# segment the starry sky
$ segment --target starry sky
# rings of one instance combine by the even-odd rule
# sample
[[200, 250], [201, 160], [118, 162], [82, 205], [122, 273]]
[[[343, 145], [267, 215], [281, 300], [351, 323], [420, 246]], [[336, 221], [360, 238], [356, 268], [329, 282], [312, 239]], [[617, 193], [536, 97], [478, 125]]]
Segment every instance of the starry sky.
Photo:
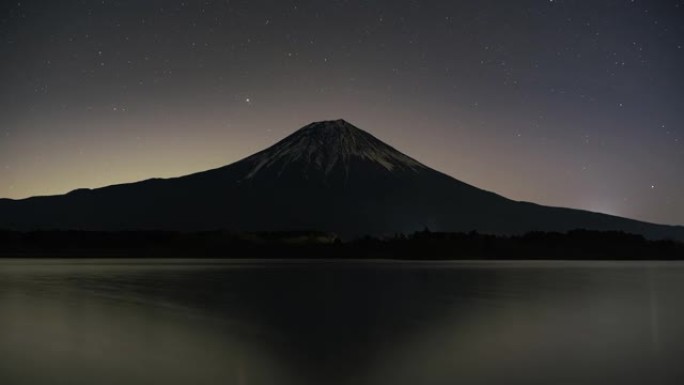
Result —
[[591, 210], [667, 224], [684, 223], [684, 0], [519, 0], [444, 1], [390, 0], [217, 0], [213, 1], [135, 0], [0, 0], [0, 197], [18, 198], [67, 192], [78, 187], [95, 187], [150, 178], [177, 176], [229, 164], [266, 147], [312, 121], [343, 118], [429, 166], [474, 185], [514, 199]]

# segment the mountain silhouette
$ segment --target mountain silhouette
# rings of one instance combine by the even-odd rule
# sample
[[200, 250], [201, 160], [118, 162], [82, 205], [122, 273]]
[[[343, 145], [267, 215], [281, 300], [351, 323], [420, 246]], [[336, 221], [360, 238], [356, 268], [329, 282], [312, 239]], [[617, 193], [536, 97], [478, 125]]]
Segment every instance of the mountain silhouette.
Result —
[[220, 229], [230, 231], [277, 231], [310, 230], [333, 232], [345, 237], [406, 233], [427, 228], [434, 231], [463, 232], [475, 231], [498, 234], [519, 234], [532, 231], [615, 230], [638, 234], [654, 239], [684, 239], [684, 227], [657, 225], [614, 216], [573, 209], [550, 207], [524, 202], [517, 202], [467, 184], [426, 166], [343, 120], [310, 123], [269, 148], [227, 166], [176, 178], [150, 180], [95, 189], [79, 189], [64, 195], [0, 201], [0, 228], [18, 230], [53, 229], [108, 230], [161, 230], [194, 231]]

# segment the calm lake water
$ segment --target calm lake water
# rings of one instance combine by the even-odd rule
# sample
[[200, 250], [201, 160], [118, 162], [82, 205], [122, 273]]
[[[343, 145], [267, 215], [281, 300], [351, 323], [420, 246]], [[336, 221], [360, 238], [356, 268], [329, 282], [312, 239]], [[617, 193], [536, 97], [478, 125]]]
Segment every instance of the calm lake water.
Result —
[[683, 263], [577, 262], [468, 262], [422, 263], [365, 262], [299, 262], [179, 260], [0, 260], [0, 383], [5, 384], [515, 384], [684, 384], [684, 267]]

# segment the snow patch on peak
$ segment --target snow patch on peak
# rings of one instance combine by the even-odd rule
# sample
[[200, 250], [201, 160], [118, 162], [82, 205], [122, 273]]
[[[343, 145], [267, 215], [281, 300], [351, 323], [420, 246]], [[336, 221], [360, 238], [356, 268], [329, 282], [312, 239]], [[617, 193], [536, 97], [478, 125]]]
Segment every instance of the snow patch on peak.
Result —
[[416, 172], [427, 167], [398, 151], [371, 135], [345, 121], [341, 120], [317, 122], [309, 124], [267, 149], [252, 156], [255, 165], [247, 175], [246, 179], [253, 178], [260, 170], [276, 166], [281, 170], [289, 164], [303, 161], [311, 167], [321, 170], [326, 174], [330, 173], [337, 165], [348, 169], [349, 162], [353, 159], [358, 159], [372, 162], [378, 164], [389, 172], [400, 170], [410, 170]]

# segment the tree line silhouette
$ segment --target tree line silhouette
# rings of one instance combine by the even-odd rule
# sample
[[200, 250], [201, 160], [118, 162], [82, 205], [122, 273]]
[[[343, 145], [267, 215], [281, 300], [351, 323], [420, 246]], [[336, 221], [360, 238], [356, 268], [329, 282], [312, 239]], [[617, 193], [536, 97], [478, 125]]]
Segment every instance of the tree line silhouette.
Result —
[[475, 232], [463, 233], [432, 232], [426, 229], [409, 235], [399, 234], [389, 237], [366, 237], [345, 241], [331, 233], [310, 231], [238, 233], [219, 231], [191, 232], [143, 231], [106, 232], [90, 231], [0, 231], [0, 257], [52, 257], [75, 258], [128, 257], [162, 258], [167, 257], [198, 258], [272, 258], [351, 259], [448, 260], [564, 260], [684, 260], [684, 243], [666, 240], [653, 241], [637, 235], [620, 232], [607, 232], [576, 230], [565, 233], [533, 232], [517, 236], [501, 236]]

